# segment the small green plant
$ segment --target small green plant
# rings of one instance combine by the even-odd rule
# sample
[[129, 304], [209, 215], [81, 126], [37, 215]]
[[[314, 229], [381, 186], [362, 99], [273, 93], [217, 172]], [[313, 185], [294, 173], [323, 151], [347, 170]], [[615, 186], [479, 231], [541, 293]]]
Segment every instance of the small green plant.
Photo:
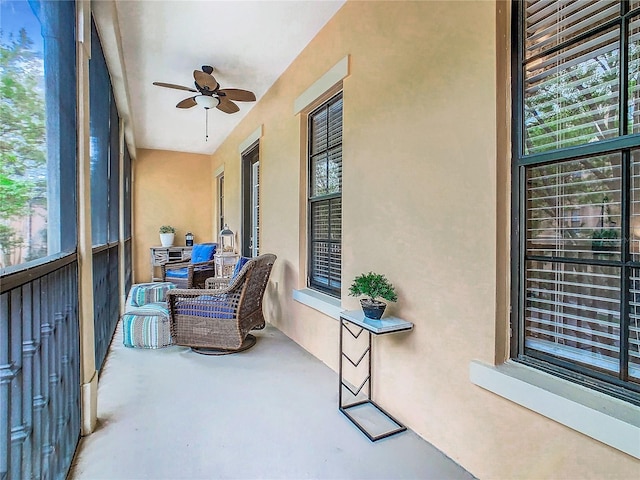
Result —
[[617, 241], [619, 237], [619, 231], [615, 228], [615, 224], [610, 215], [609, 199], [607, 195], [604, 195], [602, 200], [599, 228], [592, 233], [592, 250], [602, 252], [614, 250], [617, 248]]
[[614, 250], [617, 248], [617, 244], [616, 240], [619, 238], [618, 231], [614, 229], [601, 229], [593, 232], [592, 239], [592, 250], [599, 251], [603, 251]]
[[367, 296], [371, 302], [376, 302], [378, 297], [391, 302], [397, 302], [397, 296], [393, 286], [384, 275], [369, 272], [369, 273], [360, 275], [355, 278], [349, 289], [349, 295], [356, 297], [359, 296]]
[[159, 232], [161, 234], [174, 233], [175, 235], [175, 228], [169, 225], [164, 225], [160, 227]]

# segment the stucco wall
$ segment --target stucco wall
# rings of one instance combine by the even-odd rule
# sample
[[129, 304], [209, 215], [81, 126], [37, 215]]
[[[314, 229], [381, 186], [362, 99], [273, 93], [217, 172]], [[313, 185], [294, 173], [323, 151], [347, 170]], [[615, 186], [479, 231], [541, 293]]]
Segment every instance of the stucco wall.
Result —
[[240, 225], [240, 162], [237, 146], [262, 123], [264, 131], [260, 144], [261, 178], [261, 250], [278, 255], [269, 289], [266, 309], [269, 321], [335, 370], [338, 358], [338, 322], [292, 300], [292, 290], [304, 286], [303, 246], [306, 233], [300, 218], [306, 207], [300, 200], [304, 187], [300, 117], [293, 114], [293, 100], [345, 55], [350, 55], [350, 74], [344, 81], [343, 217], [343, 308], [355, 308], [358, 302], [345, 294], [354, 275], [371, 270], [385, 273], [398, 289], [399, 301], [388, 311], [416, 324], [412, 333], [378, 339], [374, 361], [376, 397], [391, 413], [480, 478], [631, 478], [638, 469], [637, 460], [472, 385], [469, 380], [469, 362], [475, 359], [490, 363], [503, 355], [507, 326], [504, 299], [507, 265], [508, 192], [503, 184], [509, 179], [505, 104], [506, 72], [506, 33], [504, 12], [497, 16], [495, 2], [472, 2], [348, 2], [310, 44], [214, 155], [212, 168], [225, 167], [226, 218], [232, 227]]
[[158, 229], [162, 225], [173, 225], [176, 229], [174, 245], [185, 245], [185, 234], [190, 230], [195, 236], [195, 242], [199, 243], [215, 241], [212, 235], [213, 202], [212, 195], [213, 176], [212, 178], [210, 156], [179, 152], [137, 149], [137, 158], [132, 162], [133, 174], [134, 256], [135, 282], [145, 282], [150, 280], [150, 247], [160, 245]]

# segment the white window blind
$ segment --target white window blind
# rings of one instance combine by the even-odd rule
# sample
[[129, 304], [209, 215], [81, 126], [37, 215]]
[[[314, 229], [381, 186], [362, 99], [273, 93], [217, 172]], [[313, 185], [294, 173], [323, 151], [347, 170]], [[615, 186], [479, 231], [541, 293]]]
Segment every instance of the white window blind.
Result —
[[514, 150], [521, 193], [514, 202], [518, 209], [519, 220], [517, 250], [514, 261], [518, 263], [517, 308], [517, 331], [513, 343], [513, 356], [572, 378], [589, 378], [587, 384], [640, 402], [640, 150], [636, 150], [640, 142], [629, 135], [640, 132], [640, 1], [626, 2], [603, 0], [554, 1], [538, 0], [518, 3], [520, 38], [518, 89], [514, 101], [520, 124]]

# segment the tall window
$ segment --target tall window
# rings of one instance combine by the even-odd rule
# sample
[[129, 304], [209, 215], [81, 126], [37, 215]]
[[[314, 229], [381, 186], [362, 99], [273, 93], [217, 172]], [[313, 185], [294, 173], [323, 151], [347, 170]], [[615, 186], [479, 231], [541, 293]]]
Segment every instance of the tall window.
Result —
[[119, 236], [119, 118], [112, 92], [111, 82], [97, 30], [92, 21], [92, 56], [89, 64], [90, 80], [90, 137], [91, 183], [92, 237], [93, 247], [117, 241]]
[[259, 170], [260, 163], [259, 158], [259, 144], [256, 144], [242, 155], [243, 169], [243, 236], [242, 255], [249, 257], [257, 257], [259, 254]]
[[341, 282], [342, 172], [342, 109], [343, 105], [342, 94], [339, 94], [309, 114], [308, 124], [309, 192], [308, 203], [309, 247], [308, 286], [338, 297], [340, 296]]
[[514, 168], [514, 208], [519, 218], [514, 224], [514, 278], [512, 355], [519, 360], [635, 402], [640, 402], [640, 135], [640, 69], [640, 1], [550, 2], [539, 0], [514, 3], [514, 30], [517, 34], [517, 58], [514, 65]]
[[96, 364], [99, 369], [104, 360], [119, 317], [119, 257], [122, 253], [119, 243], [120, 195], [120, 170], [119, 119], [106, 62], [95, 23], [92, 21], [91, 40], [91, 58], [89, 64], [90, 102], [90, 141], [91, 217], [93, 252], [94, 316], [95, 347]]
[[217, 178], [218, 198], [218, 223], [219, 227], [218, 231], [221, 231], [224, 227], [225, 223], [224, 218], [224, 174], [220, 174]]
[[75, 211], [75, 168], [76, 152], [75, 114], [76, 108], [75, 83], [74, 2], [65, 2], [62, 6], [54, 2], [1, 1], [0, 6], [2, 25], [0, 32], [0, 82], [2, 105], [0, 114], [0, 268], [18, 265], [63, 252], [73, 252], [76, 244]]

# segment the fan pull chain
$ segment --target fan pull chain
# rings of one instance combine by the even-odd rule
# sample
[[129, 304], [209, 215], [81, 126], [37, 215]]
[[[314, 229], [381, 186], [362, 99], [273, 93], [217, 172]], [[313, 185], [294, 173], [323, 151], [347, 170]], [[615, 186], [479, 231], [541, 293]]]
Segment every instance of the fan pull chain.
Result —
[[205, 113], [206, 117], [205, 126], [206, 131], [205, 132], [205, 141], [209, 142], [208, 141], [208, 114], [209, 108], [205, 108]]

